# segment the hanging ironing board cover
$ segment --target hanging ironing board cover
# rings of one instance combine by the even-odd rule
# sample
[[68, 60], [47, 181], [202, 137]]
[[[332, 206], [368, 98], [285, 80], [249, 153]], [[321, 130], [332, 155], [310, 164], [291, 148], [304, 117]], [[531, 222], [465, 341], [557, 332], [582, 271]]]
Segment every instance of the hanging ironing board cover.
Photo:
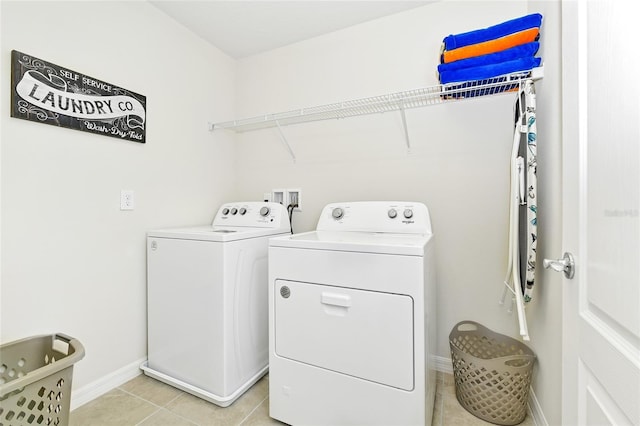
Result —
[[537, 241], [537, 139], [536, 116], [536, 99], [534, 83], [527, 79], [522, 90], [524, 96], [520, 97], [521, 101], [524, 97], [524, 107], [526, 130], [526, 220], [521, 222], [521, 235], [526, 232], [526, 240], [524, 237], [521, 243], [527, 245], [523, 249], [523, 254], [526, 253], [526, 268], [523, 292], [524, 296], [524, 302], [530, 302], [532, 298], [533, 289], [535, 281], [535, 276]]
[[535, 91], [533, 81], [527, 80], [521, 83], [515, 105], [513, 142], [510, 165], [510, 175], [508, 259], [503, 294], [500, 304], [503, 304], [507, 292], [511, 290], [517, 309], [520, 334], [524, 340], [529, 340], [529, 336], [524, 304], [531, 301], [535, 277], [537, 238], [537, 153]]

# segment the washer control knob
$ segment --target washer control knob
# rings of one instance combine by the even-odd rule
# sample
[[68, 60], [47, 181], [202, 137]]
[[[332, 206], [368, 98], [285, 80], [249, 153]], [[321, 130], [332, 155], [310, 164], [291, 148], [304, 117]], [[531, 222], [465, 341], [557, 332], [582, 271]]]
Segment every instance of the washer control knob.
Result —
[[239, 211], [240, 215], [244, 215], [247, 211], [246, 208], [243, 207], [242, 209], [241, 207]]
[[236, 215], [237, 213], [237, 208], [233, 207], [235, 208], [232, 208], [230, 212], [232, 215]]
[[394, 209], [390, 209], [388, 212], [388, 217], [392, 219], [397, 217], [397, 211]]
[[228, 208], [224, 208], [222, 211], [223, 216], [224, 215], [227, 215], [229, 213], [229, 209]]
[[332, 214], [333, 218], [337, 220], [342, 218], [344, 215], [344, 211], [342, 208], [338, 207], [333, 209]]
[[404, 217], [408, 219], [412, 217], [413, 215], [413, 211], [410, 209], [405, 209], [403, 215], [404, 213]]
[[265, 206], [261, 208], [259, 213], [260, 213], [261, 216], [266, 217], [270, 212], [270, 211], [269, 207]]

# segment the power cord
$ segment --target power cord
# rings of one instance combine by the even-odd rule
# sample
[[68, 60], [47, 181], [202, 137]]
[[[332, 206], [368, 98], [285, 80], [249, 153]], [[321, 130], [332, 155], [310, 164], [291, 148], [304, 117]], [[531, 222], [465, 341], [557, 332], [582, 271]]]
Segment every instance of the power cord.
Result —
[[291, 234], [293, 234], [292, 218], [294, 209], [298, 207], [298, 204], [296, 203], [294, 204], [289, 204], [287, 207], [288, 214], [290, 223]]

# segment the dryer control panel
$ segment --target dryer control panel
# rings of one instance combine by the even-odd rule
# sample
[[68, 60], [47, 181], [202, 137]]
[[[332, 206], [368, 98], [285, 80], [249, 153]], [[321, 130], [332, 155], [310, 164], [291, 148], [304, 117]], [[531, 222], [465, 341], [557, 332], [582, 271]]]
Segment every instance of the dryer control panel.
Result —
[[432, 230], [429, 212], [424, 204], [416, 202], [372, 201], [370, 202], [349, 202], [328, 204], [322, 211], [317, 227], [317, 231], [343, 231], [389, 233], [431, 234]]
[[235, 202], [223, 204], [219, 209], [213, 221], [212, 226], [256, 227], [275, 228], [289, 228], [289, 222], [286, 207], [278, 203], [264, 202]]

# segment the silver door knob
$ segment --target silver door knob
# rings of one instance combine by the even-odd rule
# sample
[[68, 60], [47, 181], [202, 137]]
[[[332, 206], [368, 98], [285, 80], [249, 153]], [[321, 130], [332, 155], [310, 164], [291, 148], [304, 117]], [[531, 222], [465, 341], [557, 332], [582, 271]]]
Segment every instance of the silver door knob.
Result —
[[553, 260], [547, 259], [543, 259], [543, 265], [545, 269], [552, 269], [558, 272], [564, 272], [565, 277], [568, 279], [573, 279], [575, 272], [575, 264], [573, 256], [571, 253], [565, 252], [562, 259]]

